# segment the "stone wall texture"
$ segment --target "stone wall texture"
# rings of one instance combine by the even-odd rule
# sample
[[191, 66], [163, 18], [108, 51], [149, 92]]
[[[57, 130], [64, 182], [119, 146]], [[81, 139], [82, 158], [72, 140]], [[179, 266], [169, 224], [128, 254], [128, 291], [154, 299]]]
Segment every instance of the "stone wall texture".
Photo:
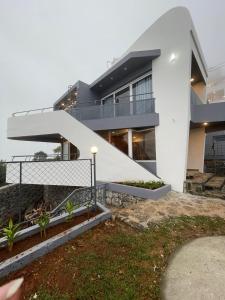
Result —
[[45, 186], [44, 187], [44, 192], [43, 199], [45, 203], [46, 203], [50, 210], [54, 208], [59, 204], [68, 196], [77, 188], [79, 188], [80, 187], [70, 186], [61, 186], [47, 185]]
[[22, 215], [32, 204], [32, 206], [43, 200], [43, 196], [44, 188], [42, 185], [38, 185], [22, 184], [21, 187], [21, 197], [20, 194], [20, 189], [19, 184], [13, 184], [0, 187], [0, 219], [4, 222], [8, 220], [11, 216], [15, 220], [17, 220], [19, 216], [20, 207]]
[[120, 207], [126, 207], [130, 204], [132, 204], [136, 203], [140, 201], [144, 201], [144, 199], [124, 193], [113, 192], [111, 191], [106, 191], [106, 204], [111, 206]]

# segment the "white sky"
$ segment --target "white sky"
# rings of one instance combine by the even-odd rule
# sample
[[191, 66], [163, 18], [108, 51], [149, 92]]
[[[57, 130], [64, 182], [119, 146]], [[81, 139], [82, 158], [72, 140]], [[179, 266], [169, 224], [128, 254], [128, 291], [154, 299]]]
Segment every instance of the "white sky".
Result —
[[212, 66], [225, 61], [225, 0], [220, 0], [78, 0], [0, 0], [0, 159], [9, 159], [11, 155], [26, 154], [32, 154], [37, 151], [43, 150], [49, 153], [55, 147], [54, 143], [49, 147], [46, 143], [42, 143], [6, 140], [6, 121], [12, 112], [52, 106], [53, 102], [67, 90], [68, 85], [75, 83], [79, 79], [85, 82], [90, 83], [106, 70], [106, 62], [120, 56], [139, 36], [146, 29], [159, 17], [169, 9], [175, 6], [185, 6], [190, 10], [208, 66]]

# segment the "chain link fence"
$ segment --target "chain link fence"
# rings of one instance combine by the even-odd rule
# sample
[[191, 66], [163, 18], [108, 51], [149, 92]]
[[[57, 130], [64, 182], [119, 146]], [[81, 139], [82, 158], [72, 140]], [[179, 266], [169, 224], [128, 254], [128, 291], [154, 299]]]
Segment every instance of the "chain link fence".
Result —
[[84, 160], [52, 161], [38, 161], [6, 162], [6, 182], [9, 183], [29, 184], [52, 185], [77, 186], [83, 187], [87, 187], [92, 186], [92, 163], [91, 159], [82, 159]]
[[[11, 186], [9, 187], [14, 188], [13, 193], [10, 197], [9, 201], [4, 201], [10, 204], [7, 208], [7, 214], [12, 215], [19, 215], [19, 221], [23, 220], [23, 215], [24, 207], [23, 203], [27, 198], [27, 190], [29, 193], [29, 202], [35, 203], [34, 202], [39, 191], [43, 195], [45, 189], [41, 190], [43, 187], [52, 186], [65, 188], [72, 189], [68, 196], [64, 196], [57, 207], [48, 213], [54, 214], [65, 208], [65, 203], [69, 200], [73, 201], [74, 205], [93, 207], [98, 200], [102, 199], [103, 191], [99, 193], [99, 188], [96, 188], [96, 180], [95, 171], [96, 163], [90, 159], [81, 159], [83, 160], [67, 161], [14, 161], [6, 162], [6, 181]], [[40, 196], [38, 198], [39, 204], [41, 201]]]

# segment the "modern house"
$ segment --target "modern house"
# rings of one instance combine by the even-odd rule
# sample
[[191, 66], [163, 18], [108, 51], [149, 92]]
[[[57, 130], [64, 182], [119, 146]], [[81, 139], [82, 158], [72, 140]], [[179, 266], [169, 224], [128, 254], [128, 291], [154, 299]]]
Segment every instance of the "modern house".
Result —
[[15, 113], [8, 120], [8, 139], [50, 142], [62, 144], [63, 158], [71, 160], [90, 157], [90, 149], [93, 145], [98, 147], [97, 162], [97, 179], [101, 181], [146, 180], [162, 180], [171, 185], [174, 190], [182, 192], [187, 169], [196, 169], [202, 172], [204, 167], [205, 136], [207, 131], [225, 126], [225, 102], [215, 103], [208, 103], [206, 96], [207, 68], [202, 50], [190, 15], [186, 8], [179, 7], [171, 10], [162, 16], [142, 34], [116, 62], [103, 74], [90, 84], [78, 81], [54, 103], [53, 111], [45, 109], [22, 113]]

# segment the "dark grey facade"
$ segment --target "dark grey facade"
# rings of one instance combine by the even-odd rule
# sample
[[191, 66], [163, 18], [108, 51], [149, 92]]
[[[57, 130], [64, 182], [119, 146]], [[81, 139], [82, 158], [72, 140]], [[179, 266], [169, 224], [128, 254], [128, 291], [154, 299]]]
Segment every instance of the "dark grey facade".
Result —
[[[155, 109], [155, 105], [154, 92], [152, 86], [152, 60], [160, 56], [160, 50], [158, 50], [138, 51], [128, 53], [101, 76], [89, 85], [81, 81], [77, 81], [74, 85], [69, 87], [68, 91], [57, 100], [54, 105], [55, 110], [63, 109], [92, 130], [97, 132], [107, 130], [113, 134], [112, 141], [110, 136], [109, 142], [131, 157], [137, 157], [139, 163], [152, 173], [156, 174], [155, 145], [155, 137], [153, 138], [146, 131], [159, 125], [159, 116]], [[113, 130], [127, 131], [127, 135], [117, 136]], [[146, 85], [144, 89], [139, 82], [144, 81]], [[144, 142], [138, 142], [141, 138]], [[135, 156], [132, 155], [135, 150]], [[145, 155], [148, 151], [149, 155]], [[154, 158], [154, 161], [150, 160]]]

